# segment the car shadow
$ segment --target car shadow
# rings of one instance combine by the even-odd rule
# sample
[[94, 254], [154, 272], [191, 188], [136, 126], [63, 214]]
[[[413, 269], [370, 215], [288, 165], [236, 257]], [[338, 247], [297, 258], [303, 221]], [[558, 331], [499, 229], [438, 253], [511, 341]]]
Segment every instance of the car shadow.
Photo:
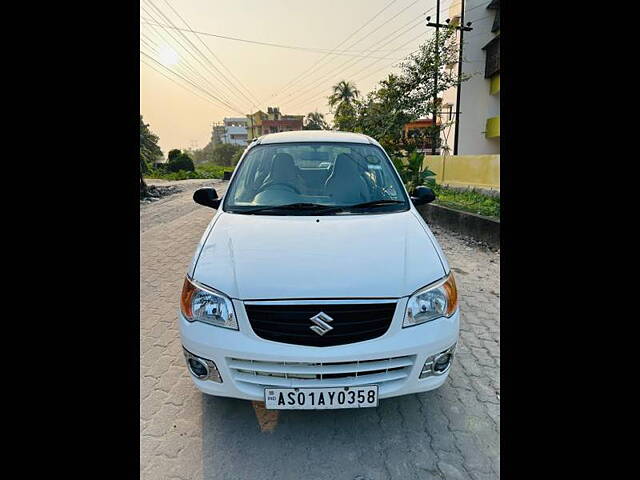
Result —
[[[255, 408], [253, 402], [203, 395], [203, 479], [328, 479], [369, 480], [391, 478], [442, 478], [439, 462], [444, 461], [460, 474], [459, 478], [468, 478], [462, 466], [462, 457], [456, 457], [453, 436], [443, 409], [452, 393], [444, 386], [436, 391], [381, 400], [377, 408], [330, 410], [274, 411]], [[265, 427], [261, 428], [260, 416], [269, 415]]]

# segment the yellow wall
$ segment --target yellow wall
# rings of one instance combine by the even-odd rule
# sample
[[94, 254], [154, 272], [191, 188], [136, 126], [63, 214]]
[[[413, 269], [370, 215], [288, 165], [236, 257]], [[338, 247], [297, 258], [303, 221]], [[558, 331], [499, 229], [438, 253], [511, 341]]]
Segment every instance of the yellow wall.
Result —
[[485, 138], [491, 138], [500, 137], [500, 117], [498, 116], [496, 117], [488, 118], [486, 124]]
[[494, 155], [448, 155], [443, 168], [443, 156], [436, 156], [426, 155], [422, 166], [427, 167], [437, 174], [436, 180], [438, 184], [441, 184], [464, 187], [464, 186], [485, 188], [500, 190], [500, 154]]
[[500, 75], [499, 73], [491, 77], [490, 84], [490, 95], [494, 95], [500, 92]]

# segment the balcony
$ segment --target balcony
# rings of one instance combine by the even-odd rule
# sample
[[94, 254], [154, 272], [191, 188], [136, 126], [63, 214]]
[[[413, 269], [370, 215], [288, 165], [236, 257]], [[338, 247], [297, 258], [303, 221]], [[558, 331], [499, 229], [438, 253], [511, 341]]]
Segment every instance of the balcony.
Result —
[[485, 78], [490, 78], [499, 73], [500, 71], [500, 36], [497, 36], [482, 48], [486, 52], [485, 73]]
[[485, 136], [487, 138], [496, 138], [500, 137], [500, 116], [495, 116], [497, 117], [492, 117], [487, 119], [486, 123]]

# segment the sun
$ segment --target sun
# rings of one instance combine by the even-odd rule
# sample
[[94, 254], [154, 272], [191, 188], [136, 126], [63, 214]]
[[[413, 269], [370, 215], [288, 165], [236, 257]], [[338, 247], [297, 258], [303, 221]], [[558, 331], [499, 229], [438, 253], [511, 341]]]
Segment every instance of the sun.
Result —
[[158, 54], [159, 60], [163, 65], [168, 67], [176, 65], [180, 59], [179, 54], [175, 50], [168, 46], [163, 45], [158, 48]]

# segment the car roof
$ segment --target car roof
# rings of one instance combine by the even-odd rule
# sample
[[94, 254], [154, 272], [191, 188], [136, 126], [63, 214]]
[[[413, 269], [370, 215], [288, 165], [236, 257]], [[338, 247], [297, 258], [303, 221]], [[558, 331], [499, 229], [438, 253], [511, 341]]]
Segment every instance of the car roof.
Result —
[[345, 132], [326, 130], [304, 130], [300, 131], [293, 131], [268, 134], [258, 138], [257, 144], [262, 144], [288, 143], [299, 142], [339, 142], [350, 143], [379, 144], [374, 140], [366, 135], [358, 133]]

